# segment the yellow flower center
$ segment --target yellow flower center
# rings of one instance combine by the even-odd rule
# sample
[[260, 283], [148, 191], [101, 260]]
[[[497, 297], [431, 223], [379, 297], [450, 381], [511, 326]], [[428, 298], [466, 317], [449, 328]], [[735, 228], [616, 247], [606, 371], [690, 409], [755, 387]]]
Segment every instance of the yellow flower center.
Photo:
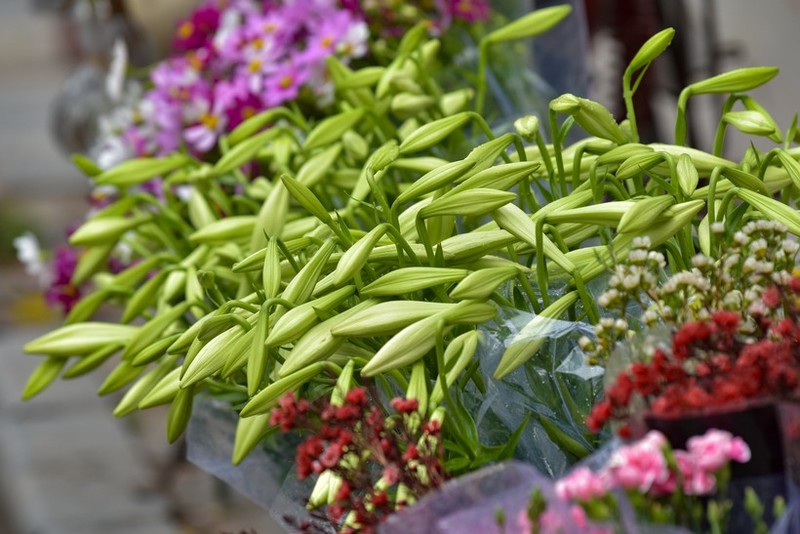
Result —
[[333, 44], [333, 38], [330, 36], [326, 36], [322, 39], [321, 43], [324, 48], [328, 48], [332, 46]]
[[194, 29], [194, 24], [190, 21], [185, 21], [179, 25], [178, 34], [181, 39], [186, 39], [192, 36]]
[[216, 116], [209, 114], [205, 114], [201, 117], [200, 121], [203, 125], [212, 130], [216, 128], [218, 123], [218, 119]]
[[256, 73], [260, 71], [262, 65], [262, 61], [258, 59], [255, 59], [251, 60], [248, 66], [248, 70], [252, 73]]
[[273, 22], [269, 22], [265, 24], [264, 25], [264, 32], [270, 34], [270, 33], [274, 33], [278, 30], [277, 26], [278, 25]]
[[250, 106], [247, 106], [242, 109], [242, 117], [245, 119], [249, 118], [255, 115], [256, 113], [256, 109]]
[[284, 75], [280, 80], [279, 84], [281, 88], [285, 89], [288, 88], [292, 85], [293, 81], [293, 80], [292, 76], [288, 75]]

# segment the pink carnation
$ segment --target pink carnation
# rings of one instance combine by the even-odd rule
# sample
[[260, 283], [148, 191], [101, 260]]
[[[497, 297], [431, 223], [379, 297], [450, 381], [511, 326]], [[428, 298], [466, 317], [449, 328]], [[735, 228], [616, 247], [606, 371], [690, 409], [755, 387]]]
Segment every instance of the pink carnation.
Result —
[[703, 469], [697, 465], [696, 460], [692, 455], [684, 451], [679, 450], [675, 452], [676, 460], [683, 479], [683, 492], [688, 495], [707, 495], [712, 493], [716, 486], [716, 480], [713, 474]]
[[745, 463], [750, 460], [751, 452], [747, 444], [740, 437], [735, 437], [729, 432], [715, 429], [711, 429], [702, 436], [691, 437], [687, 442], [687, 449], [695, 465], [703, 471], [714, 472], [726, 465], [730, 461], [735, 461], [739, 463]]
[[641, 440], [631, 445], [622, 447], [614, 453], [608, 465], [608, 472], [614, 485], [627, 489], [636, 489], [641, 492], [647, 492], [655, 485], [667, 484], [671, 476], [663, 451], [666, 441], [662, 433], [651, 431]]
[[568, 475], [557, 482], [555, 488], [556, 493], [560, 499], [571, 500], [590, 501], [595, 498], [599, 498], [604, 496], [608, 493], [609, 487], [606, 479], [585, 467], [578, 467]]

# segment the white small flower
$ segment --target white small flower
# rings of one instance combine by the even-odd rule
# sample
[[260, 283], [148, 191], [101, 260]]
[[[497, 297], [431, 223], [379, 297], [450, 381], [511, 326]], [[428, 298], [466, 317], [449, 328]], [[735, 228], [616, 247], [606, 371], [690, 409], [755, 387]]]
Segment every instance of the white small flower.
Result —
[[628, 256], [628, 260], [632, 263], [637, 264], [643, 264], [647, 260], [648, 256], [648, 251], [641, 249], [635, 249], [630, 252]]
[[725, 231], [725, 227], [724, 223], [720, 222], [716, 222], [711, 225], [710, 229], [712, 233], [719, 235], [724, 233]]
[[641, 282], [641, 276], [637, 273], [635, 274], [630, 274], [624, 277], [622, 281], [622, 286], [627, 290], [632, 290], [638, 288]]
[[699, 269], [709, 266], [711, 263], [711, 259], [706, 256], [702, 254], [697, 254], [692, 258], [691, 262], [693, 266]]
[[637, 237], [633, 239], [632, 246], [635, 249], [649, 249], [651, 246], [651, 242], [649, 236], [640, 236], [642, 237]]
[[616, 330], [623, 332], [628, 330], [628, 324], [624, 319], [620, 318], [616, 319], [616, 320], [614, 325]]
[[37, 278], [41, 286], [44, 287], [48, 285], [50, 281], [50, 274], [48, 266], [43, 260], [43, 256], [37, 239], [32, 232], [27, 232], [13, 240], [13, 244], [17, 251], [17, 256], [19, 260], [25, 267], [28, 274]]
[[191, 198], [194, 187], [191, 185], [178, 185], [173, 188], [173, 192], [178, 199], [184, 202], [188, 202]]
[[350, 26], [340, 42], [337, 45], [337, 52], [348, 58], [355, 58], [364, 56], [368, 50], [369, 29], [366, 23], [359, 22]]

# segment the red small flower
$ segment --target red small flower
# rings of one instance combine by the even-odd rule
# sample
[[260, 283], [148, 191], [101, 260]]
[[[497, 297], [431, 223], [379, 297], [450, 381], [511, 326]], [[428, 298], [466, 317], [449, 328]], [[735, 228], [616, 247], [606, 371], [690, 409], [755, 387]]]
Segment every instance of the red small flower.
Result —
[[419, 458], [419, 453], [416, 445], [412, 443], [413, 444], [409, 444], [406, 450], [402, 456], [403, 461], [408, 462]]
[[399, 413], [404, 414], [408, 414], [412, 413], [418, 409], [419, 405], [417, 399], [405, 399], [398, 397], [391, 400], [391, 406]]
[[349, 404], [362, 407], [367, 405], [367, 397], [366, 390], [360, 387], [350, 390], [346, 395], [346, 402]]
[[762, 295], [762, 300], [765, 305], [770, 308], [774, 309], [778, 307], [781, 302], [781, 296], [780, 292], [777, 287], [771, 286], [764, 291]]
[[793, 293], [797, 294], [800, 293], [800, 278], [795, 276], [794, 276], [790, 279], [789, 283], [789, 287]]
[[627, 406], [630, 400], [634, 385], [629, 375], [625, 373], [621, 373], [617, 378], [614, 384], [607, 392], [607, 396], [613, 405], [618, 407]]
[[337, 501], [344, 501], [348, 500], [351, 494], [351, 489], [349, 483], [345, 480], [343, 480], [336, 494], [335, 499]]
[[594, 406], [590, 414], [586, 419], [586, 423], [589, 430], [596, 433], [601, 429], [611, 416], [612, 412], [611, 404], [608, 400], [604, 400]]
[[736, 312], [725, 310], [718, 310], [712, 313], [712, 319], [717, 328], [726, 333], [731, 334], [735, 334], [738, 329], [740, 321], [740, 315]]
[[377, 493], [373, 494], [370, 500], [371, 504], [378, 508], [383, 508], [387, 506], [388, 502], [388, 496], [385, 490]]

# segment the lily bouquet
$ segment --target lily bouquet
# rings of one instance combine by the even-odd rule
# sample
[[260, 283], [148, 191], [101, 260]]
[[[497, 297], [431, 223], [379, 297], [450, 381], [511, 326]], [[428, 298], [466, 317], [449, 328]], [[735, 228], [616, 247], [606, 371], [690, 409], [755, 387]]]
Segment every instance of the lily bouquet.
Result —
[[[602, 365], [586, 366], [576, 340], [584, 324], [601, 320], [591, 281], [607, 273], [613, 258], [638, 257], [642, 237], [661, 252], [673, 273], [688, 271], [698, 250], [717, 260], [722, 230], [732, 236], [756, 216], [777, 220], [797, 236], [800, 224], [789, 189], [800, 181], [795, 123], [783, 133], [767, 111], [744, 93], [768, 82], [778, 71], [768, 66], [740, 69], [689, 85], [680, 95], [674, 143], [641, 144], [632, 107], [633, 95], [649, 64], [670, 44], [674, 31], [664, 29], [645, 44], [626, 69], [622, 84], [629, 117], [620, 123], [598, 103], [568, 93], [550, 102], [546, 117], [522, 116], [506, 131], [494, 131], [484, 115], [489, 57], [504, 46], [545, 32], [569, 14], [569, 7], [538, 10], [480, 37], [475, 80], [451, 89], [440, 83], [445, 48], [425, 21], [386, 45], [385, 64], [360, 64], [354, 48], [338, 49], [324, 60], [330, 88], [308, 81], [293, 84], [298, 97], [254, 114], [227, 131], [229, 120], [181, 122], [177, 149], [127, 160], [106, 170], [80, 156], [74, 160], [95, 184], [114, 191], [70, 237], [70, 243], [81, 250], [69, 282], [75, 288], [92, 281], [91, 290], [72, 306], [62, 326], [26, 345], [26, 352], [45, 356], [24, 390], [29, 398], [59, 377], [72, 378], [111, 364], [99, 394], [125, 390], [114, 412], [117, 416], [168, 404], [167, 437], [174, 442], [186, 429], [197, 394], [210, 395], [226, 403], [237, 419], [233, 461], [240, 462], [281, 426], [271, 413], [288, 391], [299, 401], [339, 400], [362, 386], [386, 416], [394, 398], [412, 399], [421, 422], [439, 418], [443, 471], [456, 476], [522, 451], [551, 475], [557, 477], [609, 437], [591, 433], [583, 423], [602, 391]], [[729, 93], [717, 139], [722, 139], [729, 126], [783, 143], [765, 154], [752, 148], [736, 162], [721, 157], [721, 140], [712, 154], [686, 146], [685, 107], [691, 95]], [[322, 113], [302, 103], [302, 94], [325, 89], [333, 98]], [[324, 491], [331, 479], [321, 471], [317, 489], [333, 505], [338, 492]], [[94, 317], [104, 303], [119, 309], [118, 316], [104, 322]], [[588, 137], [567, 147], [565, 141], [574, 127]], [[257, 83], [281, 83], [272, 72], [259, 72]], [[122, 248], [131, 253], [120, 266], [107, 268]], [[202, 113], [213, 112], [215, 101], [207, 95]], [[387, 494], [391, 503], [410, 501]], [[204, 151], [195, 144], [213, 139]], [[344, 457], [355, 450], [341, 444]], [[740, 102], [747, 111], [731, 111]]]

